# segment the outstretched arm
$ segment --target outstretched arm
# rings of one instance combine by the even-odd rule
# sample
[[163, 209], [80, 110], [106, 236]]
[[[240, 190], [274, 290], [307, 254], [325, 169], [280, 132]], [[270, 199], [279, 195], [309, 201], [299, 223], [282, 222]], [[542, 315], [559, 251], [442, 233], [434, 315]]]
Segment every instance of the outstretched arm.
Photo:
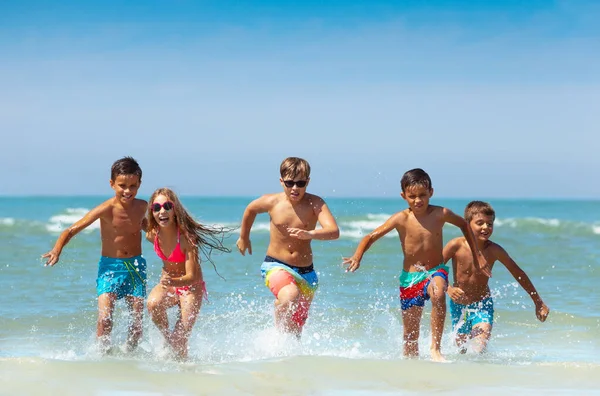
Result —
[[346, 271], [354, 272], [360, 267], [360, 263], [365, 252], [379, 239], [388, 233], [392, 230], [397, 228], [401, 220], [402, 212], [400, 212], [392, 216], [383, 224], [364, 237], [360, 242], [353, 256], [348, 258], [343, 258], [343, 264], [348, 266]]
[[236, 244], [241, 254], [245, 255], [246, 249], [251, 256], [252, 250], [250, 239], [250, 231], [255, 219], [258, 214], [268, 212], [272, 205], [273, 199], [274, 199], [272, 195], [264, 195], [251, 202], [246, 208], [243, 215], [240, 230], [240, 236]]
[[107, 201], [88, 212], [86, 215], [61, 233], [52, 250], [42, 255], [42, 257], [48, 259], [45, 264], [45, 266], [54, 266], [59, 260], [60, 255], [64, 247], [74, 236], [94, 222], [99, 219], [109, 206], [109, 202]]
[[314, 211], [318, 218], [318, 221], [321, 226], [321, 229], [307, 230], [296, 228], [288, 228], [287, 230], [290, 236], [300, 239], [333, 240], [339, 238], [339, 228], [336, 221], [325, 202], [319, 198], [313, 208]]
[[443, 218], [445, 222], [452, 224], [460, 228], [472, 252], [475, 265], [475, 268], [487, 276], [491, 278], [491, 270], [482, 253], [477, 246], [473, 233], [466, 220], [462, 217], [457, 215], [447, 208], [443, 208]]
[[528, 294], [532, 299], [536, 308], [536, 316], [541, 322], [545, 321], [549, 313], [549, 308], [544, 303], [530, 279], [527, 275], [508, 254], [504, 249], [497, 245], [497, 252], [496, 254], [498, 259], [508, 270], [515, 279]]

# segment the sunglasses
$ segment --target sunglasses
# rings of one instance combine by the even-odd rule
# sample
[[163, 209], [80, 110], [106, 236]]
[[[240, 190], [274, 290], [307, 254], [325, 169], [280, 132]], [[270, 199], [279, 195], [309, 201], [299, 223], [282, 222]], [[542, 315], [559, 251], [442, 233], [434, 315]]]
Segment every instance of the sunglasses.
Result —
[[300, 188], [302, 188], [306, 186], [308, 181], [304, 180], [295, 181], [291, 180], [285, 180], [283, 181], [284, 185], [288, 188], [292, 188], [295, 185]]
[[162, 204], [158, 203], [153, 203], [151, 206], [153, 212], [158, 212], [163, 208], [166, 210], [164, 211], [169, 211], [173, 209], [174, 208], [174, 204], [170, 201], [167, 201]]

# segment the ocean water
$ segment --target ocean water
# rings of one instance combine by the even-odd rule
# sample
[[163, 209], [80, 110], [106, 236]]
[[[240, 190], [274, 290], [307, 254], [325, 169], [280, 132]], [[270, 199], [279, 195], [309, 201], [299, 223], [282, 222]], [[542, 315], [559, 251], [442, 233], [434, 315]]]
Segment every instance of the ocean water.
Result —
[[[146, 315], [144, 319], [144, 336], [139, 349], [132, 355], [99, 356], [94, 348], [97, 307], [95, 281], [100, 248], [98, 224], [94, 224], [69, 242], [55, 268], [44, 267], [40, 255], [52, 247], [59, 232], [107, 197], [0, 197], [0, 383], [0, 394], [181, 395], [213, 394], [314, 395], [420, 394], [434, 392], [447, 395], [523, 393], [553, 395], [576, 394], [600, 394], [600, 201], [490, 200], [498, 215], [493, 240], [501, 244], [527, 273], [552, 312], [545, 323], [537, 322], [532, 301], [499, 262], [490, 282], [495, 300], [496, 320], [489, 350], [485, 355], [459, 354], [452, 341], [452, 329], [448, 315], [442, 349], [450, 363], [429, 362], [429, 304], [425, 309], [420, 340], [421, 359], [402, 358], [402, 331], [398, 295], [398, 280], [402, 259], [398, 236], [391, 233], [376, 243], [367, 253], [358, 272], [345, 273], [340, 261], [352, 254], [360, 238], [406, 205], [401, 199], [326, 199], [342, 231], [339, 241], [312, 242], [320, 284], [301, 343], [273, 331], [272, 306], [274, 300], [260, 278], [260, 267], [268, 242], [268, 215], [258, 215], [251, 234], [254, 255], [242, 257], [235, 248], [236, 231], [225, 241], [234, 252], [213, 256], [223, 281], [208, 264], [202, 265], [209, 295], [190, 340], [190, 360], [182, 364], [168, 357], [160, 336]], [[202, 222], [237, 227], [244, 209], [252, 198], [212, 198], [182, 197], [183, 204]], [[117, 303], [113, 343], [124, 343], [128, 319], [124, 302]], [[143, 245], [149, 268], [149, 288], [157, 284], [161, 265], [148, 242]], [[434, 199], [431, 203], [446, 206], [460, 214], [468, 200]], [[461, 233], [454, 226], [445, 226], [445, 242]]]

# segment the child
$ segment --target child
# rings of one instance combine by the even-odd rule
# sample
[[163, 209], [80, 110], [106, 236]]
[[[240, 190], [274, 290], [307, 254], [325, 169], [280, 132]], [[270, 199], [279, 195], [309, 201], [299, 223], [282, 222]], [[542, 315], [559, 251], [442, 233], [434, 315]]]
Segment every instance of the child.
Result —
[[[163, 260], [163, 270], [159, 284], [152, 290], [148, 298], [148, 309], [153, 321], [174, 351], [177, 357], [183, 360], [187, 358], [188, 350], [188, 340], [198, 315], [203, 297], [207, 293], [203, 279], [199, 255], [201, 249], [209, 260], [212, 248], [225, 252], [231, 251], [222, 245], [223, 229], [213, 229], [196, 222], [182, 205], [176, 194], [168, 188], [159, 188], [150, 197], [147, 215], [148, 230], [145, 238], [153, 243], [155, 252]], [[169, 330], [167, 308], [179, 305], [179, 316], [173, 330]]]
[[440, 348], [446, 312], [445, 293], [447, 285], [448, 268], [442, 262], [443, 235], [442, 230], [445, 223], [450, 223], [460, 228], [469, 243], [473, 255], [475, 255], [475, 242], [465, 220], [446, 208], [428, 204], [433, 192], [431, 179], [425, 171], [419, 168], [406, 171], [401, 180], [401, 197], [407, 201], [409, 208], [393, 215], [383, 224], [362, 239], [352, 257], [343, 259], [343, 264], [348, 266], [347, 270], [353, 272], [357, 270], [366, 251], [379, 239], [394, 229], [398, 232], [404, 256], [403, 269], [399, 279], [400, 283], [400, 296], [404, 329], [403, 346], [403, 355], [409, 357], [419, 356], [418, 340], [422, 313], [425, 300], [432, 299], [431, 329], [432, 337], [431, 358], [436, 361], [444, 361]]
[[[258, 213], [268, 213], [270, 217], [270, 240], [264, 261], [261, 267], [261, 272], [266, 285], [275, 296], [275, 322], [278, 329], [295, 335], [300, 338], [314, 294], [318, 285], [318, 279], [313, 267], [312, 239], [331, 240], [339, 238], [339, 230], [335, 220], [324, 200], [318, 196], [306, 192], [310, 179], [310, 166], [306, 160], [295, 157], [288, 157], [280, 165], [280, 181], [284, 192], [264, 195], [250, 203], [244, 211], [239, 238], [236, 244], [241, 254], [245, 255], [246, 250], [252, 255], [252, 249], [249, 236], [252, 225]], [[317, 222], [321, 224], [321, 229], [315, 229]]]
[[61, 233], [52, 250], [41, 256], [48, 259], [45, 266], [54, 266], [58, 261], [63, 248], [74, 236], [94, 222], [100, 219], [101, 249], [97, 281], [98, 309], [97, 336], [101, 353], [107, 352], [110, 347], [110, 337], [113, 325], [112, 316], [116, 300], [125, 297], [131, 314], [131, 320], [126, 346], [128, 352], [136, 348], [142, 333], [143, 304], [146, 293], [146, 261], [141, 255], [141, 231], [145, 226], [144, 217], [148, 202], [135, 198], [141, 183], [142, 171], [135, 159], [125, 156], [112, 164], [110, 184], [115, 193], [115, 197], [109, 199], [90, 211], [81, 219]]
[[[480, 352], [484, 351], [490, 338], [492, 329], [494, 312], [493, 303], [488, 284], [489, 278], [474, 271], [473, 259], [463, 237], [459, 237], [448, 242], [443, 251], [444, 264], [452, 258], [454, 284], [448, 290], [453, 328], [457, 331], [456, 342], [461, 349], [461, 354], [466, 352], [464, 345], [468, 338], [473, 339], [473, 346], [475, 351]], [[478, 248], [482, 253], [491, 269], [495, 261], [500, 261], [531, 297], [534, 303], [537, 317], [541, 322], [545, 321], [549, 313], [549, 309], [544, 303], [529, 278], [501, 246], [489, 240], [493, 232], [495, 213], [493, 209], [488, 203], [480, 201], [472, 201], [465, 207], [465, 218], [469, 224], [474, 234]]]

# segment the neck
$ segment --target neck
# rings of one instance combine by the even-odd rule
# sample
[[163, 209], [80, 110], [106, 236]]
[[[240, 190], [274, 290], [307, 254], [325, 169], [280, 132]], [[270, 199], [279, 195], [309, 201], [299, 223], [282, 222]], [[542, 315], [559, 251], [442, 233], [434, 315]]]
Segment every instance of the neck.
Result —
[[168, 226], [159, 228], [159, 232], [163, 235], [169, 236], [173, 236], [177, 234], [177, 227], [175, 223], [173, 223]]

